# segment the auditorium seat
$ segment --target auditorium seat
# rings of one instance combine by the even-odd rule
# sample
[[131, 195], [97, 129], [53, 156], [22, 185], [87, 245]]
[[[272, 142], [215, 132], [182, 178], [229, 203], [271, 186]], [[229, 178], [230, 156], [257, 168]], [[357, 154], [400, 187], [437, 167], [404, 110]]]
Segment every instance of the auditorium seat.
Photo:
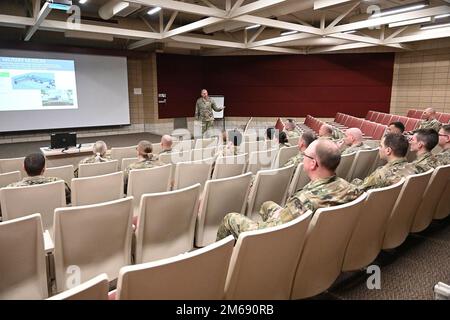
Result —
[[438, 119], [441, 123], [446, 124], [450, 123], [450, 113], [444, 113], [438, 118], [440, 119]]
[[215, 242], [218, 228], [224, 217], [227, 213], [234, 212], [244, 214], [246, 206], [252, 178], [252, 173], [247, 173], [241, 175], [222, 179], [210, 180], [206, 182], [205, 189], [200, 206], [196, 226], [195, 243], [196, 247], [203, 247]]
[[370, 110], [369, 110], [366, 115], [365, 119], [369, 121], [373, 121], [372, 120], [374, 116], [374, 111]]
[[356, 154], [355, 158], [349, 170], [347, 177], [346, 176], [347, 181], [351, 181], [356, 178], [363, 179], [368, 176], [368, 173], [373, 164], [376, 159], [377, 155], [379, 151], [378, 148], [371, 150], [359, 150]]
[[411, 118], [420, 119], [422, 119], [423, 114], [423, 110], [416, 110]]
[[270, 169], [274, 158], [275, 158], [277, 153], [280, 149], [272, 149], [268, 150], [258, 151], [252, 152], [250, 153], [248, 163], [247, 172], [251, 172], [255, 174], [260, 170]]
[[188, 253], [157, 261], [136, 265], [123, 267], [120, 271], [117, 288], [117, 299], [122, 300], [218, 300], [223, 299], [225, 281], [234, 243], [234, 238], [230, 236], [206, 247]]
[[424, 192], [427, 186], [433, 171], [432, 169], [424, 173], [407, 176], [399, 195], [388, 219], [384, 236], [382, 247], [383, 250], [392, 249], [401, 245], [405, 240], [409, 234], [415, 213], [421, 201], [421, 196]]
[[172, 148], [175, 151], [184, 151], [193, 149], [195, 145], [195, 140], [183, 140], [179, 141], [173, 141]]
[[217, 151], [217, 147], [215, 146], [211, 147], [203, 148], [199, 149], [195, 149], [191, 150], [191, 160], [194, 161], [209, 159], [215, 158], [216, 156]]
[[293, 145], [295, 146], [287, 147], [282, 147], [277, 154], [277, 155], [274, 159], [272, 166], [273, 169], [279, 168], [284, 166], [284, 164], [286, 164], [290, 158], [298, 154], [299, 150], [297, 145]]
[[54, 257], [57, 293], [68, 289], [67, 285], [75, 274], [83, 282], [105, 272], [111, 281], [117, 278], [120, 268], [131, 263], [132, 217], [132, 197], [102, 203], [84, 206], [61, 208], [55, 210], [55, 221], [54, 236], [55, 242]]
[[399, 116], [399, 120], [397, 121], [404, 123], [402, 124], [406, 125], [406, 123], [409, 118], [404, 116]]
[[336, 170], [336, 175], [341, 178], [346, 179], [349, 173], [350, 168], [351, 168], [356, 156], [356, 152], [353, 152], [349, 154], [342, 155], [338, 166]]
[[200, 160], [196, 161], [182, 162], [177, 163], [175, 167], [174, 178], [173, 177], [174, 183], [173, 190], [180, 189], [191, 186], [197, 183], [201, 183], [201, 187], [202, 191], [206, 182], [211, 176], [212, 168], [212, 164], [215, 158], [210, 158], [208, 159]]
[[71, 187], [72, 199], [72, 205], [76, 206], [94, 204], [118, 199], [122, 198], [124, 189], [123, 184], [124, 184], [123, 171], [113, 173], [99, 176], [83, 178], [76, 178], [72, 179]]
[[52, 234], [53, 226], [53, 215], [55, 208], [64, 207], [66, 206], [66, 202], [64, 181], [62, 180], [44, 184], [20, 187], [7, 187], [0, 189], [0, 200], [2, 211], [3, 220], [9, 220], [40, 212], [44, 230], [49, 230]]
[[70, 187], [71, 181], [74, 177], [74, 169], [73, 165], [65, 165], [67, 166], [62, 166], [56, 167], [46, 168], [43, 175], [47, 177], [55, 177], [59, 178], [63, 180], [67, 183], [68, 187], [69, 185]]
[[103, 273], [91, 279], [72, 288], [62, 292], [47, 299], [48, 300], [108, 300], [109, 281], [107, 274]]
[[133, 158], [122, 158], [121, 166], [120, 166], [122, 169], [122, 171], [125, 171], [131, 163], [132, 164], [137, 162], [140, 160], [136, 157], [131, 157]]
[[283, 206], [286, 200], [289, 184], [295, 169], [293, 165], [279, 169], [265, 170], [261, 170], [257, 172], [249, 197], [247, 211], [247, 217], [261, 221], [259, 211], [262, 205], [266, 201], [273, 201], [279, 205]]
[[79, 178], [90, 177], [104, 175], [116, 172], [118, 171], [118, 160], [111, 160], [113, 161], [94, 163], [79, 164], [79, 168], [78, 175]]
[[381, 140], [387, 128], [387, 126], [379, 124], [378, 124], [373, 134], [373, 139], [376, 140]]
[[175, 164], [179, 162], [182, 162], [191, 161], [191, 149], [187, 149], [189, 150], [178, 151], [180, 152], [175, 151], [170, 153], [166, 153], [159, 155], [159, 160], [164, 163], [167, 164]]
[[410, 118], [406, 121], [405, 126], [405, 131], [413, 131], [418, 125], [421, 120], [420, 119]]
[[433, 218], [435, 211], [447, 184], [450, 178], [450, 164], [445, 166], [440, 166], [435, 169], [432, 175], [425, 191], [423, 194], [422, 200], [420, 204], [414, 217], [413, 224], [412, 222], [411, 232], [416, 233], [422, 231], [429, 226]]
[[390, 121], [391, 123], [394, 122], [398, 122], [400, 117], [401, 116], [395, 115], [393, 115]]
[[375, 259], [381, 250], [387, 221], [391, 213], [393, 207], [397, 199], [404, 182], [402, 178], [399, 182], [388, 187], [372, 189], [367, 192], [367, 196], [362, 205], [357, 222], [346, 249], [343, 264], [342, 271], [355, 271], [370, 265]]
[[293, 280], [298, 260], [303, 248], [307, 229], [313, 212], [308, 211], [297, 218], [280, 226], [241, 233], [233, 250], [225, 286], [225, 300], [285, 300], [289, 299]]
[[[118, 164], [121, 165], [122, 161], [123, 158], [127, 158], [136, 157], [137, 155], [137, 145], [133, 145], [135, 146], [123, 147], [115, 147], [111, 148], [110, 153], [111, 159], [116, 160], [118, 160]], [[123, 170], [125, 168], [118, 168]]]
[[152, 143], [152, 152], [154, 155], [158, 155], [162, 150], [162, 148], [161, 143]]
[[365, 139], [369, 139], [373, 137], [373, 134], [377, 126], [377, 124], [373, 122], [368, 121], [364, 121], [362, 125], [361, 130], [363, 134]]
[[236, 156], [225, 156], [227, 157], [219, 156], [216, 160], [215, 165], [213, 170], [212, 179], [220, 179], [240, 175], [245, 172], [247, 154], [240, 154]]
[[0, 173], [7, 173], [15, 171], [20, 171], [22, 177], [26, 177], [28, 175], [27, 174], [24, 169], [24, 163], [25, 157], [21, 157], [17, 158], [12, 158], [0, 159]]
[[195, 224], [198, 211], [199, 196], [201, 191], [201, 185], [198, 183], [183, 189], [161, 193], [145, 194], [142, 196], [136, 231], [136, 240], [135, 263], [142, 263], [170, 257], [192, 250], [194, 243]]
[[416, 112], [416, 110], [414, 109], [409, 109], [407, 113], [406, 117], [411, 118], [409, 117], [414, 117], [414, 116]]
[[391, 123], [391, 118], [392, 120], [393, 115], [389, 114], [385, 114], [380, 123], [380, 124], [387, 125], [390, 123]]
[[450, 214], [450, 179], [449, 179], [446, 186], [445, 187], [441, 197], [436, 208], [433, 218], [434, 219], [440, 220], [445, 218], [449, 216]]
[[197, 139], [195, 142], [194, 150], [195, 149], [202, 149], [210, 147], [216, 147], [218, 143], [218, 139], [216, 138], [206, 138], [204, 139]]
[[0, 188], [6, 187], [8, 185], [12, 183], [17, 182], [21, 180], [21, 175], [20, 171], [14, 171], [6, 173], [1, 173], [0, 176]]
[[310, 179], [306, 173], [303, 169], [303, 163], [300, 163], [295, 170], [294, 173], [293, 177], [289, 186], [287, 199], [291, 197], [293, 195], [299, 190], [303, 188], [306, 184], [310, 182]]
[[138, 216], [140, 201], [143, 194], [169, 191], [171, 186], [171, 163], [163, 166], [145, 169], [136, 169], [130, 170], [127, 187], [127, 196], [133, 196], [133, 208], [134, 216]]
[[297, 268], [295, 274], [290, 299], [303, 299], [317, 295], [328, 289], [334, 282], [341, 272], [345, 251], [357, 221], [359, 213], [366, 197], [365, 193], [351, 202], [342, 205], [318, 209], [313, 215], [307, 231], [304, 247], [300, 256]]
[[39, 214], [33, 214], [27, 216], [0, 223], [0, 272], [2, 281], [0, 281], [0, 300], [7, 300], [44, 299], [48, 297], [47, 275], [46, 268], [46, 259], [44, 249], [44, 245], [43, 232], [41, 218]]

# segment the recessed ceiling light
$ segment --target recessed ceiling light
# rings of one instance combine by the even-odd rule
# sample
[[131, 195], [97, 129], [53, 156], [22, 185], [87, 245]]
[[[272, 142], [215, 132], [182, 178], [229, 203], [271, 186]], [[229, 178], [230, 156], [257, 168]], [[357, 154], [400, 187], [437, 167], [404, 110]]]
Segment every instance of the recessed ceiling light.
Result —
[[422, 30], [426, 30], [440, 28], [450, 27], [450, 23], [440, 23], [442, 24], [437, 24], [425, 25], [420, 28]]
[[420, 23], [429, 22], [431, 21], [431, 17], [426, 17], [422, 18], [414, 19], [403, 21], [402, 21], [391, 23], [388, 25], [389, 27], [390, 28], [402, 26], [411, 25]]

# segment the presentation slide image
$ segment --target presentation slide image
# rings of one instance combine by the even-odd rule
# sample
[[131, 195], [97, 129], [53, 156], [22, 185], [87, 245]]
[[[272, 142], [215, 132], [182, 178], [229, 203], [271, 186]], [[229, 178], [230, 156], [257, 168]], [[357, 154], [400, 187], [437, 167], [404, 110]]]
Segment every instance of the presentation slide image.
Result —
[[[26, 58], [0, 57], [0, 111], [40, 110], [55, 109], [74, 109], [78, 108], [76, 85], [75, 64], [73, 60], [38, 59]], [[17, 96], [22, 96], [18, 100]]]

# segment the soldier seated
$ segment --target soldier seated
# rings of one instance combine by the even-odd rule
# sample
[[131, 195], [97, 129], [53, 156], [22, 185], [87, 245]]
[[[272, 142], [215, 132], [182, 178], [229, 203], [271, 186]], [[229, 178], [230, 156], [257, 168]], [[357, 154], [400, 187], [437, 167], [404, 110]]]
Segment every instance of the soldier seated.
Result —
[[341, 156], [337, 145], [330, 141], [320, 140], [314, 142], [305, 150], [303, 163], [305, 170], [311, 180], [304, 188], [293, 195], [287, 202], [284, 208], [272, 201], [264, 202], [260, 210], [263, 222], [254, 221], [243, 215], [238, 213], [230, 213], [225, 216], [217, 232], [217, 240], [223, 239], [231, 234], [237, 239], [241, 232], [265, 228], [279, 225], [292, 220], [310, 210], [314, 212], [318, 209], [324, 207], [328, 207], [343, 204], [352, 201], [358, 197], [360, 193], [353, 185], [335, 175], [335, 170], [339, 164]]
[[333, 128], [332, 126], [327, 124], [323, 124], [319, 129], [318, 135], [320, 140], [321, 139], [333, 140]]
[[386, 133], [392, 133], [403, 134], [405, 129], [403, 122], [397, 121], [389, 124], [387, 130], [386, 128]]
[[285, 125], [285, 131], [288, 137], [288, 139], [291, 138], [295, 138], [300, 136], [301, 134], [300, 130], [297, 127], [293, 119], [286, 119], [288, 120], [286, 124]]
[[442, 126], [442, 127], [439, 132], [439, 145], [442, 149], [442, 151], [436, 155], [436, 157], [439, 161], [439, 165], [446, 165], [450, 164], [450, 124], [449, 124]]
[[279, 144], [279, 148], [285, 147], [289, 147], [291, 146], [288, 141], [288, 138], [286, 132], [282, 131], [282, 133], [281, 131], [278, 138]]
[[301, 162], [303, 161], [303, 154], [304, 152], [311, 143], [317, 139], [316, 134], [312, 131], [307, 131], [302, 134], [300, 139], [298, 141], [298, 145], [299, 153], [296, 155], [290, 158], [283, 167], [286, 167], [292, 165], [296, 166]]
[[[111, 159], [107, 154], [106, 156], [107, 150], [107, 146], [105, 142], [100, 140], [100, 141], [95, 142], [93, 146], [93, 155], [86, 158], [80, 161], [79, 164], [86, 164], [95, 163], [106, 162], [111, 161]], [[77, 167], [74, 171], [74, 177], [78, 177], [78, 169]]]
[[342, 141], [341, 143], [341, 147], [342, 155], [348, 154], [359, 151], [360, 150], [368, 150], [372, 148], [368, 146], [363, 143], [363, 135], [360, 129], [358, 128], [350, 128], [345, 131], [345, 137]]
[[[45, 158], [43, 154], [39, 153], [34, 153], [25, 157], [24, 164], [24, 169], [28, 176], [22, 179], [21, 181], [10, 184], [6, 187], [18, 187], [35, 185], [44, 184], [57, 181], [61, 181], [62, 179], [55, 177], [47, 177], [43, 176], [45, 169]], [[71, 191], [69, 186], [64, 181], [65, 187], [66, 204], [70, 204], [71, 200]]]
[[420, 129], [415, 132], [410, 141], [410, 150], [415, 153], [416, 151], [417, 159], [411, 163], [415, 166], [417, 172], [422, 173], [435, 168], [440, 165], [437, 159], [430, 151], [438, 144], [439, 137], [437, 132], [433, 129]]
[[[436, 111], [432, 108], [426, 108], [424, 111], [423, 115], [423, 119], [420, 123], [418, 128], [415, 130], [424, 129], [433, 129], [437, 132], [438, 132], [442, 124], [436, 119]], [[406, 134], [412, 134], [416, 131], [410, 131]]]
[[171, 136], [169, 135], [163, 135], [160, 142], [161, 146], [161, 152], [158, 154], [163, 154], [172, 152], [172, 147], [173, 141]]
[[387, 164], [378, 168], [370, 175], [363, 180], [363, 181], [357, 178], [352, 181], [360, 190], [365, 191], [374, 188], [379, 188], [388, 186], [396, 183], [401, 180], [402, 177], [417, 173], [414, 166], [407, 162], [405, 157], [408, 150], [408, 139], [403, 135], [399, 134], [389, 133], [383, 137], [380, 143], [379, 155], [381, 159], [387, 160]]

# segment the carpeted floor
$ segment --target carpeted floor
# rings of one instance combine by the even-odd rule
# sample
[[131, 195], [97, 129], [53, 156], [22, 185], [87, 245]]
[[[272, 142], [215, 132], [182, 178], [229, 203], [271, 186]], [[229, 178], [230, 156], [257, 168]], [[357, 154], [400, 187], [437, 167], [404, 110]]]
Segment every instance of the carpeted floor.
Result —
[[[160, 136], [148, 133], [138, 133], [134, 134], [128, 134], [109, 136], [102, 136], [87, 138], [78, 138], [76, 143], [91, 143], [100, 140], [105, 141], [109, 148], [114, 147], [123, 147], [137, 144], [141, 140], [148, 140], [153, 143], [160, 141]], [[26, 142], [22, 143], [0, 144], [0, 158], [6, 158], [21, 157], [34, 152], [39, 152], [41, 147], [50, 145], [50, 141]]]

